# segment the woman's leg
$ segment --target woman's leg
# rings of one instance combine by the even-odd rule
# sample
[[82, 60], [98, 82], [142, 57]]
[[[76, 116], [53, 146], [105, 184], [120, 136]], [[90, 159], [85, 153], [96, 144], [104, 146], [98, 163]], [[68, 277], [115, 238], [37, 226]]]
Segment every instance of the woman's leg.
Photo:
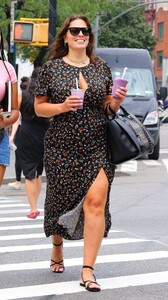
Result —
[[20, 165], [19, 158], [17, 153], [17, 149], [15, 152], [15, 166], [16, 180], [17, 182], [21, 182], [21, 174], [22, 170]]
[[53, 235], [52, 238], [53, 247], [52, 252], [52, 256], [50, 265], [51, 269], [53, 272], [57, 272], [62, 273], [64, 271], [63, 256], [63, 238], [61, 236], [57, 235]]
[[[84, 211], [84, 250], [83, 265], [94, 267], [94, 264], [96, 260], [101, 243], [104, 235], [105, 227], [105, 218], [104, 214], [105, 206], [107, 200], [108, 186], [108, 181], [105, 173], [103, 169], [101, 169], [97, 177], [93, 183], [86, 196], [83, 207]], [[83, 276], [83, 280], [90, 280], [95, 281], [92, 274], [92, 270], [88, 268], [84, 268], [82, 272]], [[94, 283], [89, 287], [94, 287], [95, 285]]]
[[41, 177], [39, 176], [38, 178], [32, 179], [25, 179], [25, 186], [26, 194], [28, 199], [29, 205], [30, 203], [31, 212], [36, 212], [37, 210], [37, 203], [38, 199], [41, 189]]
[[16, 181], [8, 184], [8, 186], [12, 188], [17, 190], [20, 189], [21, 183], [21, 171], [22, 171], [19, 160], [17, 152], [17, 149], [15, 152], [15, 169]]
[[0, 186], [1, 186], [5, 172], [6, 168], [6, 166], [2, 165], [0, 165]]

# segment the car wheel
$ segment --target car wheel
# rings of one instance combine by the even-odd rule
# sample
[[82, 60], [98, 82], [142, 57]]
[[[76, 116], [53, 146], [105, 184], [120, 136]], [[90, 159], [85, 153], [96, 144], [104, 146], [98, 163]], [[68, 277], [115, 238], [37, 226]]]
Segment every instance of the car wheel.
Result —
[[155, 145], [153, 153], [148, 156], [149, 159], [158, 160], [159, 158], [160, 144], [160, 139], [159, 137], [157, 144]]

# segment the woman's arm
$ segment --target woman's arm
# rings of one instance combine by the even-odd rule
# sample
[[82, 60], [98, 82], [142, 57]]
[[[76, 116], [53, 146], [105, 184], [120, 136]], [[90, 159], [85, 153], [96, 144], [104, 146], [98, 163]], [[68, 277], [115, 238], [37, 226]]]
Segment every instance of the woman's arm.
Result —
[[12, 101], [11, 108], [11, 115], [8, 117], [1, 117], [0, 120], [0, 128], [3, 128], [8, 127], [14, 124], [18, 118], [19, 114], [18, 107], [18, 93], [17, 82], [13, 83], [12, 84], [12, 99], [11, 103]]
[[39, 116], [45, 117], [49, 117], [49, 118], [59, 114], [64, 113], [71, 111], [76, 111], [78, 110], [74, 107], [80, 106], [82, 102], [79, 97], [73, 96], [68, 96], [63, 103], [56, 103], [58, 104], [50, 103], [48, 102], [49, 98], [46, 96], [36, 96], [35, 99], [34, 107], [36, 115]]

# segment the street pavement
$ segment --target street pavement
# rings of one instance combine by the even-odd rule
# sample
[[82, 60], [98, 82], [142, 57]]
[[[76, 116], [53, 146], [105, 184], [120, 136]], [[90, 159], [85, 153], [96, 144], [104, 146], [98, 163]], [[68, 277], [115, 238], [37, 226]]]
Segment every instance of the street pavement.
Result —
[[104, 239], [95, 266], [95, 273], [98, 281], [102, 286], [103, 291], [97, 294], [88, 292], [83, 288], [79, 286], [79, 281], [81, 272], [83, 249], [83, 241], [64, 241], [64, 252], [65, 272], [61, 274], [56, 274], [50, 271], [49, 267], [51, 254], [51, 240], [45, 237], [43, 228], [45, 187], [45, 174], [38, 205], [41, 214], [37, 219], [31, 220], [26, 217], [29, 207], [25, 193], [23, 183], [20, 190], [11, 190], [6, 183], [15, 179], [14, 162], [14, 152], [11, 152], [11, 165], [7, 170], [0, 194], [0, 300], [20, 299], [43, 300], [117, 300], [168, 300], [168, 249], [167, 216], [168, 206], [167, 201], [168, 187], [167, 183], [168, 171], [168, 143], [167, 134], [168, 126], [161, 127], [162, 131], [161, 147], [162, 157], [159, 161], [137, 160], [122, 164], [117, 171], [117, 177], [114, 181], [111, 197], [111, 211], [113, 224], [108, 237]]

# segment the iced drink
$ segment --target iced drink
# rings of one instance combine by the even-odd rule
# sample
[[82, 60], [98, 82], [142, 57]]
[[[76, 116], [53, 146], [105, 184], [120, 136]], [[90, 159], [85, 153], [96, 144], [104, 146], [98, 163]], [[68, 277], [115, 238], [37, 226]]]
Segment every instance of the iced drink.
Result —
[[[71, 91], [71, 95], [80, 97], [80, 100], [84, 100], [84, 98], [85, 90], [83, 89], [78, 89], [72, 88]], [[81, 105], [76, 107], [78, 109], [83, 109], [83, 101]]]
[[127, 80], [120, 78], [115, 78], [113, 83], [112, 92], [112, 96], [117, 97], [118, 97], [116, 94], [116, 90], [121, 88], [122, 87], [126, 87], [126, 86], [128, 82]]

